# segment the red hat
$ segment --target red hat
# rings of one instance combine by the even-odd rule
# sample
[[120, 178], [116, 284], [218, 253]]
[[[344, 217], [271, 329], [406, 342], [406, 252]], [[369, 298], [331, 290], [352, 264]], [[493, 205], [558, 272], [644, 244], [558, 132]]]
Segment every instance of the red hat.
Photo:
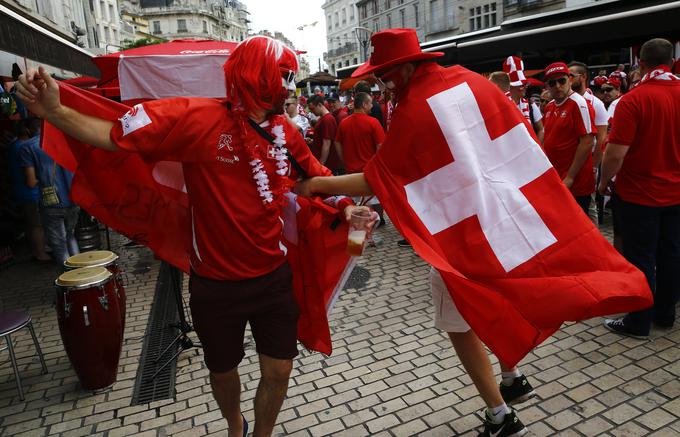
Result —
[[596, 76], [593, 81], [594, 85], [599, 86], [601, 86], [607, 83], [608, 81], [606, 77], [602, 76]]
[[547, 66], [544, 71], [544, 80], [548, 80], [555, 76], [562, 75], [569, 75], [569, 70], [567, 65], [563, 62], [556, 62]]
[[509, 72], [510, 86], [515, 87], [520, 87], [526, 84], [527, 80], [522, 70], [516, 70], [518, 71], [513, 71]]
[[514, 71], [520, 71], [524, 70], [524, 66], [523, 62], [521, 58], [516, 56], [510, 56], [503, 62], [503, 72], [510, 73]]
[[612, 86], [617, 89], [620, 89], [621, 85], [621, 83], [619, 79], [615, 77], [610, 77], [605, 83]]
[[373, 51], [368, 61], [360, 66], [352, 73], [352, 77], [358, 77], [372, 72], [376, 72], [390, 66], [397, 65], [403, 63], [436, 58], [444, 55], [444, 52], [434, 52], [428, 53], [421, 50], [417, 35], [414, 29], [403, 28], [405, 29], [396, 28], [374, 33], [371, 37], [371, 43], [373, 47]]

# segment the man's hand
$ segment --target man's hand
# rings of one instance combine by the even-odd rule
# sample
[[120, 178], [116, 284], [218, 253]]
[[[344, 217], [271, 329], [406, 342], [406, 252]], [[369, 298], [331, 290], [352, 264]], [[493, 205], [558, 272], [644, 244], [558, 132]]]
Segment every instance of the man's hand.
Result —
[[304, 197], [312, 197], [315, 193], [313, 184], [315, 177], [297, 181], [292, 191], [297, 194]]
[[19, 77], [19, 81], [16, 84], [16, 94], [26, 106], [28, 110], [40, 118], [49, 119], [50, 115], [58, 112], [61, 108], [59, 93], [59, 87], [57, 83], [41, 65], [38, 71], [31, 68], [24, 74]]
[[568, 176], [563, 179], [563, 182], [568, 189], [571, 189], [572, 186], [574, 181], [573, 178], [569, 178]]
[[371, 214], [371, 220], [368, 225], [369, 231], [372, 231], [376, 224], [380, 219], [379, 214], [371, 209], [371, 208], [367, 206], [350, 205], [345, 208], [344, 212], [345, 220], [350, 221], [351, 216], [353, 212], [362, 211], [369, 211]]
[[601, 180], [597, 188], [597, 192], [602, 195], [605, 196], [611, 196], [613, 192], [612, 188], [612, 184], [610, 181], [602, 180]]

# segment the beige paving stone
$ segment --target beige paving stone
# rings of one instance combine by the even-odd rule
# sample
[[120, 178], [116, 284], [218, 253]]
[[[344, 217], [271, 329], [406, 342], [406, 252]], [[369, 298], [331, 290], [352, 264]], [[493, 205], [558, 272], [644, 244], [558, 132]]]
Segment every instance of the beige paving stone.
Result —
[[677, 418], [666, 411], [662, 409], [656, 409], [634, 419], [639, 423], [653, 430], [657, 430], [672, 422]]
[[616, 407], [603, 412], [603, 416], [613, 422], [617, 424], [622, 424], [639, 415], [640, 411], [633, 407], [627, 404], [621, 404]]
[[598, 436], [602, 435], [613, 427], [613, 425], [602, 417], [594, 417], [576, 425], [574, 428], [586, 436]]
[[560, 431], [568, 428], [581, 421], [581, 417], [572, 411], [568, 410], [563, 410], [553, 415], [549, 415], [544, 421], [553, 428]]

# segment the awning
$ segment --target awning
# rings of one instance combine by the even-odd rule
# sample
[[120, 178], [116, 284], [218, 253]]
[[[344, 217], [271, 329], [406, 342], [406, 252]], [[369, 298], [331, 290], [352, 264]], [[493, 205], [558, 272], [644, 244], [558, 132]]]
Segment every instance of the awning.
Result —
[[0, 4], [0, 50], [9, 53], [43, 64], [69, 71], [92, 76], [99, 76], [97, 69], [91, 61], [92, 54], [64, 38], [42, 27], [6, 7]]

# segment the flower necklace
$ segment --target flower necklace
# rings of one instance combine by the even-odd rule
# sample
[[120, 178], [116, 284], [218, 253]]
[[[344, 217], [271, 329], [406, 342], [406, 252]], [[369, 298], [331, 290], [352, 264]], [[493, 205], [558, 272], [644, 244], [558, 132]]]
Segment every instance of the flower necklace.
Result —
[[247, 141], [245, 149], [258, 192], [265, 207], [280, 210], [285, 200], [284, 195], [292, 185], [292, 181], [288, 178], [289, 170], [289, 165], [287, 159], [287, 154], [286, 141], [284, 127], [281, 123], [273, 126], [271, 133], [274, 137], [273, 142], [273, 148], [268, 151], [269, 157], [276, 161], [275, 170], [272, 175], [268, 174], [263, 155], [263, 147], [258, 146], [257, 141]]

